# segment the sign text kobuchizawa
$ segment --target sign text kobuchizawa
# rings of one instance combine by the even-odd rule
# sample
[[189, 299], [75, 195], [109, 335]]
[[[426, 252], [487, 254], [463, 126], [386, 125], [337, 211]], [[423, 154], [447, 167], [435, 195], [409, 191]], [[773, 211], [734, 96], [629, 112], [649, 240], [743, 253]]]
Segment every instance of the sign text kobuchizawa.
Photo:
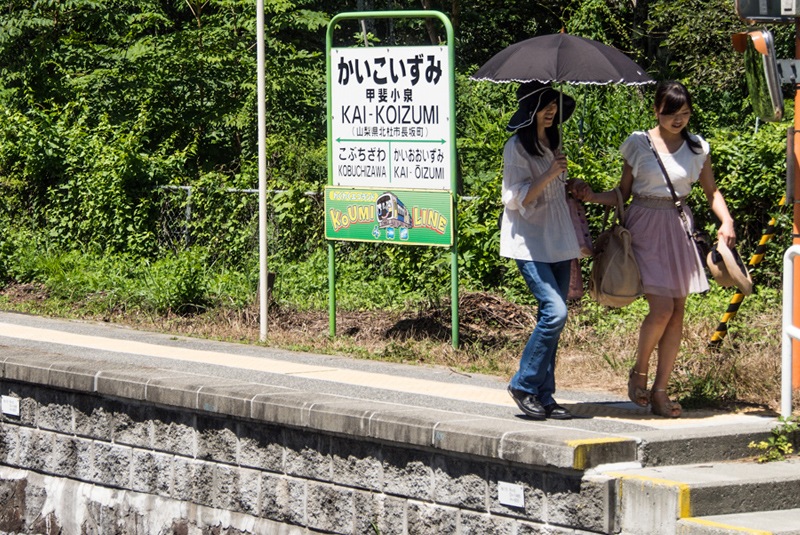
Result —
[[447, 48], [425, 46], [421, 47], [331, 48], [331, 108], [333, 184], [339, 186], [384, 188], [451, 189], [451, 168], [450, 87]]

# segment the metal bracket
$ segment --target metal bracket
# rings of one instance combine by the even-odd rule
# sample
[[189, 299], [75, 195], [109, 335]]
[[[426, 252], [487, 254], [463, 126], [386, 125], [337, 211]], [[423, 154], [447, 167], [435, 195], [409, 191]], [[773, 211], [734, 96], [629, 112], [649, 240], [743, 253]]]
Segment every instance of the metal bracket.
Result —
[[798, 74], [800, 71], [800, 60], [788, 59], [778, 59], [777, 62], [778, 73], [781, 84], [794, 84], [800, 82], [800, 77]]

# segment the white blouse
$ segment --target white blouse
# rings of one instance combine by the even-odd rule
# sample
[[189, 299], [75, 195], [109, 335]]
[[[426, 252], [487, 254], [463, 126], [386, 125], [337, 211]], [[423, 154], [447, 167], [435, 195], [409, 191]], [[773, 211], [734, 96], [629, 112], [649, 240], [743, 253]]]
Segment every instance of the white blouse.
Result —
[[[671, 198], [671, 194], [663, 173], [649, 145], [645, 132], [633, 132], [623, 143], [620, 150], [626, 161], [632, 168], [634, 178], [632, 188], [633, 193], [641, 196]], [[659, 151], [659, 155], [670, 177], [677, 196], [683, 197], [689, 194], [693, 183], [698, 180], [703, 166], [710, 151], [708, 143], [701, 137], [696, 135], [690, 135], [701, 144], [701, 153], [695, 153], [685, 141], [679, 150], [672, 154]]]
[[566, 201], [565, 184], [558, 177], [549, 182], [539, 196], [526, 205], [521, 204], [532, 184], [544, 175], [555, 157], [550, 150], [543, 148], [543, 157], [534, 157], [528, 154], [517, 135], [513, 135], [506, 143], [504, 151], [504, 163], [502, 193], [502, 200], [505, 206], [501, 225], [500, 256], [521, 260], [553, 263], [581, 257], [581, 253]]

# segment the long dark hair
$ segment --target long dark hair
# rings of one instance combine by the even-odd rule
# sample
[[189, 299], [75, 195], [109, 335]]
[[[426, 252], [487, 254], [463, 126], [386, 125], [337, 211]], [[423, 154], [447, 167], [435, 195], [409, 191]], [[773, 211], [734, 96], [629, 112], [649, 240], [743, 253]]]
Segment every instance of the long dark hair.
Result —
[[[532, 121], [530, 125], [516, 131], [525, 150], [531, 155], [540, 157], [544, 155], [543, 148], [539, 140], [537, 123], [536, 112], [541, 110], [534, 110], [532, 117]], [[560, 135], [557, 121], [558, 115], [556, 115], [556, 119], [553, 124], [545, 129], [545, 134], [550, 145], [551, 150], [554, 151], [559, 146], [560, 140]], [[540, 107], [543, 109], [551, 103], [549, 102]]]
[[[654, 101], [654, 106], [658, 113], [665, 115], [672, 115], [678, 112], [684, 105], [688, 105], [691, 112], [692, 106], [691, 96], [686, 87], [678, 81], [666, 81], [659, 84], [656, 90]], [[680, 132], [692, 151], [699, 155], [702, 151], [702, 147], [698, 140], [691, 137], [687, 127], [684, 127]]]

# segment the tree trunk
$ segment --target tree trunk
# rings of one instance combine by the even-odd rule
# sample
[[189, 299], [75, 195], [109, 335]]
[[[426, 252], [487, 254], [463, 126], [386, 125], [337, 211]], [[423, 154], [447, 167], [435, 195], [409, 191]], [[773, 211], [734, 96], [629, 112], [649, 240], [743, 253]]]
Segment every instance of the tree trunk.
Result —
[[[430, 40], [432, 45], [439, 45], [440, 41], [435, 29], [433, 19], [429, 18], [426, 18], [426, 26]], [[431, 9], [431, 0], [421, 0], [423, 8], [426, 10]]]

